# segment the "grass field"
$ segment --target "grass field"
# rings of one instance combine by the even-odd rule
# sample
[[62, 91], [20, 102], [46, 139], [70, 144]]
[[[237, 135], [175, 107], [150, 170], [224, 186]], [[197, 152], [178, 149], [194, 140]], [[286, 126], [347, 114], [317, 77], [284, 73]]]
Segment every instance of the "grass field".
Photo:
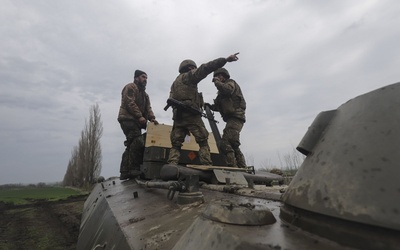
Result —
[[0, 186], [0, 249], [65, 249], [69, 250], [76, 249], [76, 245], [79, 233], [80, 223], [82, 213], [85, 199], [87, 198], [88, 192], [57, 186], [26, 186], [17, 185], [13, 186]]
[[2, 202], [16, 205], [29, 204], [36, 200], [42, 200], [55, 201], [65, 199], [71, 196], [85, 194], [84, 192], [70, 188], [62, 187], [49, 186], [41, 187], [28, 187], [30, 186], [24, 187], [22, 186], [17, 188], [3, 189], [0, 190], [0, 202]]

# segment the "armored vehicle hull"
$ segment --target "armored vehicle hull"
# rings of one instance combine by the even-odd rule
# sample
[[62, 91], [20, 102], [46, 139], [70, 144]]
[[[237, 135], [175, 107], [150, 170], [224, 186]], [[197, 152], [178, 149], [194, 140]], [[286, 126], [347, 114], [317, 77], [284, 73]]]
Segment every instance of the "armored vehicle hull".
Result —
[[178, 204], [178, 194], [171, 201], [167, 198], [168, 190], [155, 188], [146, 188], [135, 181], [108, 180], [101, 185], [97, 185], [86, 202], [85, 206], [77, 249], [347, 249], [336, 243], [308, 233], [280, 220], [279, 214], [282, 204], [279, 200], [281, 186], [261, 187], [255, 189], [244, 188], [233, 193], [218, 191], [217, 185], [207, 184], [200, 189], [204, 197], [204, 202], [196, 202], [189, 204]]
[[166, 133], [157, 129], [168, 131], [169, 127], [149, 128], [146, 137], [146, 146], [141, 178], [124, 181], [112, 178], [97, 185], [85, 203], [77, 249], [400, 249], [400, 185], [396, 178], [400, 175], [400, 155], [397, 151], [400, 147], [400, 82], [357, 97], [340, 106], [337, 110], [323, 112], [315, 119], [297, 149], [308, 156], [289, 185], [283, 185], [283, 177], [271, 174], [256, 174], [253, 168], [239, 169], [224, 167], [216, 146], [212, 155], [222, 163], [218, 166], [200, 166], [196, 164], [196, 148], [187, 147], [183, 150], [188, 157], [179, 165], [169, 165], [165, 162], [169, 147]]

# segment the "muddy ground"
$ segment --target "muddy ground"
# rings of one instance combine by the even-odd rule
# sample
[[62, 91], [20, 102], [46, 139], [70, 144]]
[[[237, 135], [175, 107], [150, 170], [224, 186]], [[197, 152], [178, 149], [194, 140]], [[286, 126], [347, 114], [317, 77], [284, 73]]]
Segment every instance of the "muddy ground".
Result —
[[80, 222], [84, 203], [88, 195], [71, 197], [66, 200], [56, 201], [36, 201], [32, 204], [20, 206], [0, 204], [0, 249], [76, 249], [76, 245], [79, 233]]

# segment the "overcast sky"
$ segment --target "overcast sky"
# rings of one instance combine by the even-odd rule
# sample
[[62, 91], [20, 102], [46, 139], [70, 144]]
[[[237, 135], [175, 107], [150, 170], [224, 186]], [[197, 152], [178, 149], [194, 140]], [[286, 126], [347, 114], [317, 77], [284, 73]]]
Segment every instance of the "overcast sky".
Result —
[[[91, 105], [99, 103], [104, 129], [102, 140], [102, 176], [107, 177], [119, 175], [119, 168], [123, 147], [124, 136], [117, 121], [121, 88], [133, 80], [134, 69], [140, 69], [148, 73], [147, 88], [158, 122], [172, 125], [171, 112], [163, 111], [171, 84], [178, 74], [179, 63], [185, 59], [193, 59], [198, 65], [239, 51], [239, 61], [225, 65], [231, 75], [240, 85], [247, 102], [247, 121], [241, 134], [242, 148], [250, 166], [263, 167], [267, 164], [280, 166], [279, 158], [291, 152], [297, 145], [318, 113], [336, 108], [350, 99], [383, 86], [400, 81], [400, 4], [398, 0], [388, 1], [369, 0], [353, 1], [227, 0], [223, 1], [209, 0], [164, 0], [142, 1], [131, 0], [97, 1], [66, 0], [62, 1], [0, 0], [0, 140], [0, 184], [62, 181], [73, 149], [77, 144]], [[198, 85], [207, 103], [217, 95], [210, 75]]]

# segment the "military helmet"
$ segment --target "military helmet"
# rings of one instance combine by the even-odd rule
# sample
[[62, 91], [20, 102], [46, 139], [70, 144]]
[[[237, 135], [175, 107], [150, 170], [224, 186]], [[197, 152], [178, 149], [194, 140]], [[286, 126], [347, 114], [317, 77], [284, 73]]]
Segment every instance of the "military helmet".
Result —
[[191, 66], [193, 66], [197, 68], [197, 67], [196, 63], [192, 60], [188, 59], [182, 61], [179, 67], [179, 73], [183, 73], [188, 71], [188, 67]]
[[228, 79], [230, 78], [230, 75], [228, 71], [224, 68], [221, 68], [217, 69], [215, 72], [214, 70], [214, 75], [213, 75], [214, 77], [219, 74], [221, 74], [225, 75], [225, 78]]

